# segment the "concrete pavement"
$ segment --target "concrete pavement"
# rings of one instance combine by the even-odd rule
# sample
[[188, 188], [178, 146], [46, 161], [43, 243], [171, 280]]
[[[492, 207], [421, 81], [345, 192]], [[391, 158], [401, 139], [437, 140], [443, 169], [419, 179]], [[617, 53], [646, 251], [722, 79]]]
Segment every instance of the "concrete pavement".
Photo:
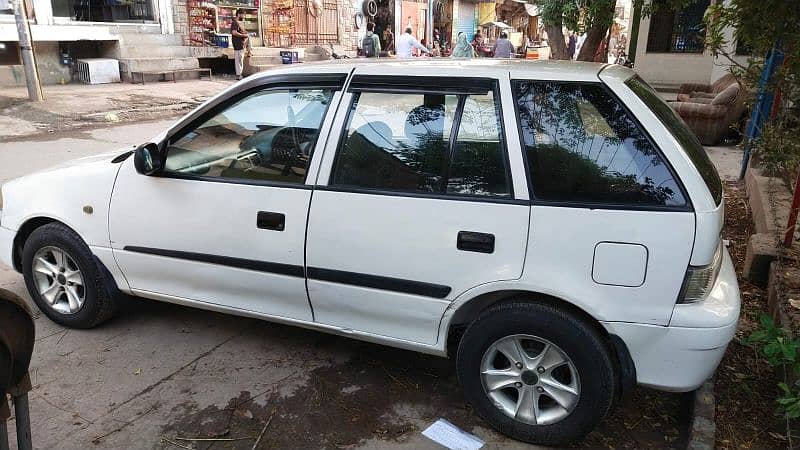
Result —
[[155, 120], [179, 116], [208, 98], [219, 93], [235, 81], [231, 78], [217, 78], [213, 80], [192, 80], [175, 83], [163, 82], [140, 85], [121, 83], [94, 85], [73, 84], [44, 87], [44, 101], [36, 103], [28, 102], [25, 88], [0, 88], [0, 142], [23, 137], [54, 133], [61, 133], [90, 126], [108, 126], [116, 123]]
[[[271, 323], [139, 299], [126, 299], [123, 311], [113, 320], [93, 330], [73, 330], [58, 326], [36, 311], [37, 340], [32, 365], [31, 421], [36, 448], [82, 449], [91, 448], [251, 448], [262, 430], [261, 448], [439, 448], [419, 433], [440, 416], [486, 440], [488, 448], [531, 448], [488, 429], [461, 398], [451, 361]], [[0, 182], [73, 158], [139, 144], [173, 123], [169, 120], [44, 136], [49, 138], [0, 143]], [[648, 447], [685, 442], [686, 408], [682, 395], [637, 390], [624, 408], [617, 409], [582, 445], [591, 447]], [[21, 276], [9, 268], [0, 267], [0, 288], [9, 289], [31, 302]]]

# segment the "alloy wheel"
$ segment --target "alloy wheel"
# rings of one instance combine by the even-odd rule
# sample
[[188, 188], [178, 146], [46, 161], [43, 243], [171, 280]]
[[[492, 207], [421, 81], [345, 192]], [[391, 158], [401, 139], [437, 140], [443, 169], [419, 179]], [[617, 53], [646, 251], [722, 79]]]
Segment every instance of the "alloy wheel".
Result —
[[481, 361], [481, 379], [484, 391], [492, 403], [507, 416], [528, 424], [543, 425], [556, 423], [567, 417], [574, 409], [580, 397], [580, 382], [576, 368], [569, 356], [556, 345], [540, 337], [524, 334], [518, 334], [501, 338], [488, 347]]
[[72, 257], [65, 250], [52, 246], [42, 248], [35, 253], [32, 264], [33, 277], [38, 292], [43, 300], [55, 311], [62, 314], [76, 314], [84, 304], [86, 295], [85, 284], [82, 272]]

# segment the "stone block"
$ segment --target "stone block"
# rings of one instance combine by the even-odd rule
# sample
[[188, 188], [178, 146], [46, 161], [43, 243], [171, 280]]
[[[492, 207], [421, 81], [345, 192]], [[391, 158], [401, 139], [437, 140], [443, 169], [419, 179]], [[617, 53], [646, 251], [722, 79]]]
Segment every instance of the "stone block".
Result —
[[751, 236], [747, 244], [743, 270], [744, 276], [754, 284], [761, 287], [767, 287], [771, 262], [778, 256], [778, 251], [776, 239], [773, 234], [758, 233]]
[[750, 168], [745, 174], [745, 185], [756, 233], [768, 233], [785, 227], [788, 221], [788, 215], [791, 205], [792, 196], [785, 184], [778, 178], [762, 176], [758, 170]]

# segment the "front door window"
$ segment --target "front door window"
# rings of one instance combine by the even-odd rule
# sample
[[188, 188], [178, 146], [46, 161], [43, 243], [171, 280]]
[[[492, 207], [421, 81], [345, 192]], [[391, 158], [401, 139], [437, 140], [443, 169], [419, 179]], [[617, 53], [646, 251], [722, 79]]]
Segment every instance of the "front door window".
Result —
[[195, 127], [190, 128], [171, 140], [167, 150], [165, 173], [176, 175], [300, 184], [304, 183], [306, 171], [332, 91], [319, 89], [275, 90], [258, 91], [239, 98]]

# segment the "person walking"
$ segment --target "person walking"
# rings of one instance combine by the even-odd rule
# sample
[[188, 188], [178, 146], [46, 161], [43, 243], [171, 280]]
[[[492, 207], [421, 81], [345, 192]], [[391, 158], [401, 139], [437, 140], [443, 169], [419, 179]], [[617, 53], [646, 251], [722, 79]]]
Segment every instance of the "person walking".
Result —
[[378, 36], [374, 32], [375, 24], [371, 22], [367, 24], [367, 31], [365, 36], [362, 42], [362, 47], [363, 55], [368, 58], [379, 58], [381, 50], [381, 45]]
[[241, 80], [244, 65], [245, 47], [248, 40], [249, 42], [249, 35], [240, 23], [244, 20], [245, 13], [243, 9], [238, 9], [235, 16], [231, 22], [231, 32], [234, 51], [234, 62], [236, 77], [237, 80]]
[[495, 43], [493, 50], [494, 58], [512, 58], [515, 52], [515, 49], [512, 43], [508, 40], [508, 36], [506, 32], [501, 32], [499, 39]]
[[474, 49], [467, 40], [466, 34], [462, 32], [459, 32], [456, 44], [451, 54], [451, 57], [458, 58], [472, 58], [476, 56], [475, 50]]
[[407, 27], [402, 35], [397, 38], [396, 47], [396, 56], [399, 58], [411, 58], [413, 49], [416, 48], [420, 50], [424, 53], [430, 53], [430, 51], [418, 41], [412, 34], [413, 30], [409, 27]]

